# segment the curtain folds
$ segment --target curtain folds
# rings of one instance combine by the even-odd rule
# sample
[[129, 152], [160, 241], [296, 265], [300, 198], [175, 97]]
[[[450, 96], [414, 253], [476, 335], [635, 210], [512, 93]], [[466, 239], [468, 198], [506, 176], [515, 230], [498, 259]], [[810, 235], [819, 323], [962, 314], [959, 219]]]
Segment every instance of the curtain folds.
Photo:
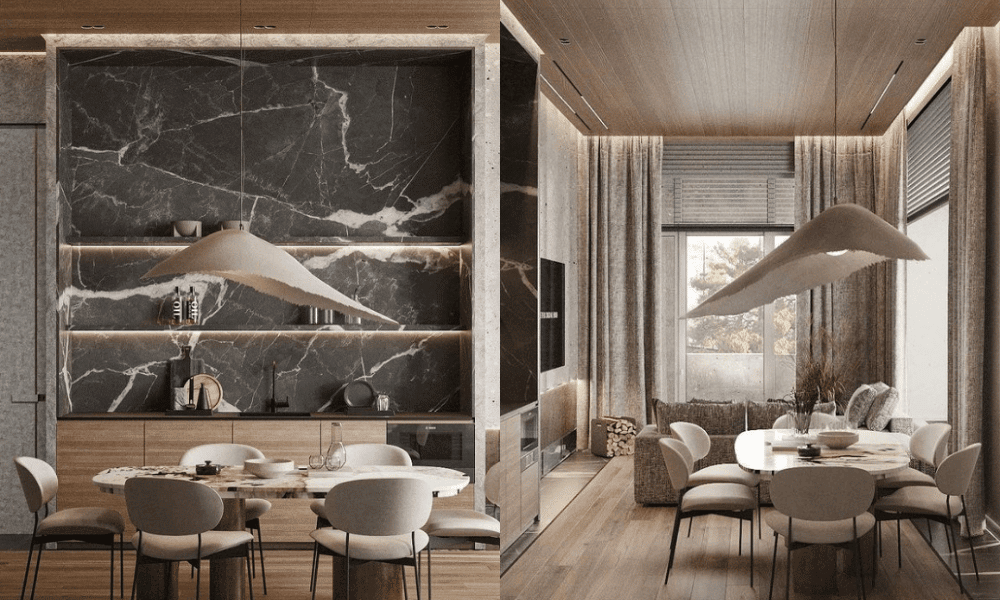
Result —
[[[977, 28], [966, 28], [954, 43], [954, 62], [952, 80], [952, 140], [950, 173], [948, 305], [948, 410], [952, 431], [952, 452], [982, 440], [985, 404], [984, 361], [986, 338], [987, 267], [986, 216], [987, 195], [986, 60], [984, 31]], [[967, 497], [969, 514], [967, 524], [969, 534], [980, 535], [984, 527], [985, 499], [984, 456], [978, 462]]]
[[662, 354], [661, 294], [660, 202], [662, 139], [658, 137], [592, 137], [587, 139], [587, 201], [589, 265], [588, 290], [589, 353], [589, 419], [608, 415], [634, 417], [642, 426], [646, 421], [648, 398], [658, 397]]
[[[849, 394], [861, 383], [881, 381], [894, 385], [897, 355], [896, 322], [896, 263], [889, 261], [866, 268], [841, 281], [818, 287], [799, 295], [797, 302], [797, 363], [800, 368], [809, 360], [831, 362], [844, 377], [845, 392]], [[897, 228], [901, 222], [905, 181], [905, 123], [900, 116], [883, 137], [838, 137], [835, 157], [833, 137], [800, 137], [795, 140], [796, 170], [796, 228], [801, 226], [834, 204], [855, 203], [868, 209]]]

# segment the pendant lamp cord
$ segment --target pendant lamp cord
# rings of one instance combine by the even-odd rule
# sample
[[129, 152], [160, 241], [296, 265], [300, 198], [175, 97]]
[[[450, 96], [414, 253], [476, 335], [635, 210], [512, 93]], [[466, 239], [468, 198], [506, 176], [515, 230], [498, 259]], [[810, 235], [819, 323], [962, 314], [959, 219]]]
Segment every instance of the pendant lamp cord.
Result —
[[239, 207], [239, 230], [244, 231], [243, 211], [245, 168], [244, 129], [244, 101], [243, 97], [244, 83], [244, 53], [242, 19], [242, 0], [240, 0], [239, 9], [239, 34], [240, 56], [240, 83], [239, 112], [240, 142], [240, 184]]

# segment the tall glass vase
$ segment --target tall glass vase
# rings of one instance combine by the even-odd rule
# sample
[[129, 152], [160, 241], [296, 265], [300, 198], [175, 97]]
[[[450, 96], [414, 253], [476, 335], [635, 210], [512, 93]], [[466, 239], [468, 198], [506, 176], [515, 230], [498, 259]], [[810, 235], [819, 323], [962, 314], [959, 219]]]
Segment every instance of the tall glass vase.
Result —
[[326, 454], [325, 467], [328, 470], [337, 470], [343, 467], [346, 463], [346, 450], [342, 441], [342, 429], [340, 423], [334, 422], [331, 427], [331, 442]]

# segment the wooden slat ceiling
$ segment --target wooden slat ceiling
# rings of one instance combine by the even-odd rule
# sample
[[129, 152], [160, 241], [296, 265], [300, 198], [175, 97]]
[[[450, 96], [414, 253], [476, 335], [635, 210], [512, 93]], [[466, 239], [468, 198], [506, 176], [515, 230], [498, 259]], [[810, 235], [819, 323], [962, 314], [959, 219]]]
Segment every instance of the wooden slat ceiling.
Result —
[[[589, 127], [582, 126], [544, 82], [540, 88], [584, 133], [606, 135], [728, 136], [783, 136], [832, 134], [834, 130], [834, 0], [502, 0], [542, 50], [541, 73]], [[1000, 19], [1000, 0], [839, 0], [837, 8], [838, 132], [843, 135], [883, 134], [965, 26], [994, 26]], [[900, 72], [862, 132], [861, 126], [902, 60]], [[582, 94], [607, 125], [606, 129], [580, 98]]]
[[[104, 29], [93, 33], [236, 33], [240, 28], [240, 0], [174, 0], [164, 1], [130, 0], [0, 0], [0, 51], [44, 51], [42, 33], [85, 33], [82, 25], [105, 25]], [[492, 41], [499, 41], [499, 0], [242, 0], [244, 29], [256, 25], [275, 25], [274, 33], [489, 33]], [[428, 29], [427, 25], [448, 25], [447, 29]]]

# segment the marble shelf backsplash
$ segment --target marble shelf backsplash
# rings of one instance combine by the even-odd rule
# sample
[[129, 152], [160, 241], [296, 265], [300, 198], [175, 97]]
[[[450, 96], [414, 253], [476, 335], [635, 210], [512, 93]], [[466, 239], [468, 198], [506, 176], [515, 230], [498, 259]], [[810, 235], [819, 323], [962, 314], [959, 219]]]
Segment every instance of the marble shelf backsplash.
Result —
[[[201, 324], [208, 328], [256, 329], [271, 330], [305, 323], [305, 309], [261, 293], [246, 286], [214, 276], [195, 275], [166, 279], [142, 280], [141, 276], [159, 262], [180, 249], [176, 248], [130, 246], [92, 247], [65, 246], [63, 254], [70, 267], [63, 275], [59, 307], [64, 326], [75, 330], [106, 329], [160, 329], [168, 325], [170, 299], [176, 286], [184, 293], [193, 286], [201, 306]], [[459, 248], [343, 247], [331, 248], [289, 249], [290, 253], [321, 279], [348, 296], [355, 294], [361, 303], [411, 328], [427, 324], [439, 328], [462, 328], [461, 302], [468, 298], [469, 272]], [[363, 321], [362, 327], [377, 329], [396, 329]]]
[[[314, 236], [465, 236], [465, 214], [471, 201], [471, 114], [470, 109], [471, 53], [453, 50], [399, 51], [386, 50], [316, 51], [246, 50], [243, 73], [242, 124], [245, 165], [243, 213], [253, 233], [267, 239]], [[60, 152], [59, 174], [64, 236], [167, 236], [173, 220], [202, 220], [207, 226], [240, 217], [241, 70], [238, 51], [61, 50], [59, 54]]]
[[204, 361], [205, 371], [217, 378], [222, 386], [225, 410], [264, 411], [271, 394], [271, 364], [277, 362], [277, 397], [289, 399], [289, 411], [318, 412], [338, 408], [335, 398], [341, 388], [359, 377], [367, 380], [377, 392], [389, 395], [394, 410], [409, 412], [468, 412], [461, 398], [461, 340], [469, 332], [412, 333], [408, 332], [283, 332], [280, 336], [269, 332], [214, 332], [210, 335], [198, 332], [177, 331], [171, 332], [106, 332], [64, 333], [59, 383], [62, 413], [137, 412], [161, 412], [170, 408], [169, 360], [182, 357], [182, 347], [191, 344], [193, 357]]

